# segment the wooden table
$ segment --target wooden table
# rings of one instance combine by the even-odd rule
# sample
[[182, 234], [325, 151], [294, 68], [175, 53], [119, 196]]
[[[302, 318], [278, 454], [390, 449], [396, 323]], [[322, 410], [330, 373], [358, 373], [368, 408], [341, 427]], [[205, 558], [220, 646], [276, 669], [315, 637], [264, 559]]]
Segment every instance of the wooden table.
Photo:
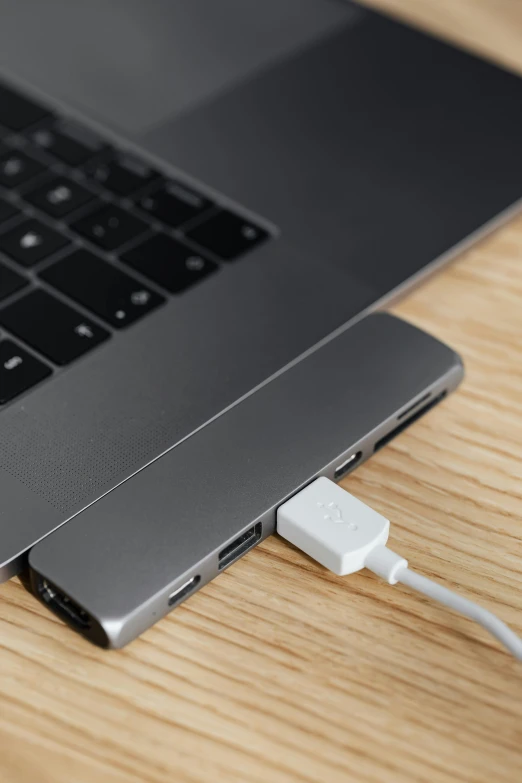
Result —
[[[458, 783], [465, 781], [512, 783], [522, 780], [522, 669], [475, 625], [398, 587], [392, 588], [363, 572], [347, 581], [324, 572], [274, 536], [123, 652], [107, 653], [88, 645], [47, 612], [15, 580], [0, 587], [0, 782], [5, 783], [192, 782], [257, 783], [345, 783]], [[461, 390], [345, 481], [344, 485], [393, 519], [391, 544], [423, 571], [496, 611], [520, 633], [522, 629], [522, 216], [481, 243], [395, 310], [453, 345], [465, 358], [468, 376]], [[522, 70], [522, 3], [513, 0], [374, 0], [373, 5], [393, 10]]]

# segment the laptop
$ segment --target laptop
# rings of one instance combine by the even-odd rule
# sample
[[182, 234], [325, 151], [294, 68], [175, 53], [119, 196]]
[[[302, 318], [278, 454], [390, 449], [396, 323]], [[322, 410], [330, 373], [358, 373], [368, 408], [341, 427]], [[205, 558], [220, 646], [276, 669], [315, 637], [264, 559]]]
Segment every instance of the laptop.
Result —
[[397, 298], [452, 258], [461, 248], [514, 213], [522, 191], [522, 84], [515, 75], [357, 5], [336, 0], [281, 0], [265, 3], [241, 0], [128, 0], [124, 3], [0, 0], [0, 577], [16, 575], [35, 543], [212, 422], [363, 315]]

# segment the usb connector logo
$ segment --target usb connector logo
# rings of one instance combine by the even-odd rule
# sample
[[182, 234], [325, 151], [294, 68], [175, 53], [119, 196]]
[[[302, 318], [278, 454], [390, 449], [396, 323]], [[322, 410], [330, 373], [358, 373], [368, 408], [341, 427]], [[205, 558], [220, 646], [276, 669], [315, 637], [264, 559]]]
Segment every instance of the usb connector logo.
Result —
[[357, 525], [343, 518], [341, 508], [333, 502], [331, 502], [326, 505], [322, 502], [318, 502], [317, 505], [323, 512], [323, 519], [334, 523], [335, 524], [343, 524], [353, 531], [357, 530]]

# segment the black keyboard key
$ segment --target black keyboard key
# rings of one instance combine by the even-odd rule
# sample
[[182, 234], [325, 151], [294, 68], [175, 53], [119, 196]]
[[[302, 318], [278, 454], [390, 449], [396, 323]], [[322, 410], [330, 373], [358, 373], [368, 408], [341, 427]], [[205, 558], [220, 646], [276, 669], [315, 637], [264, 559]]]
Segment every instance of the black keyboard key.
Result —
[[186, 236], [203, 248], [208, 250], [223, 260], [232, 260], [257, 246], [268, 238], [268, 233], [264, 230], [230, 212], [223, 210], [187, 232]]
[[150, 184], [159, 177], [159, 174], [137, 159], [126, 156], [119, 156], [119, 158], [108, 159], [89, 164], [85, 168], [86, 173], [104, 187], [119, 196], [126, 196]]
[[16, 150], [11, 150], [0, 156], [0, 184], [7, 188], [15, 188], [27, 182], [43, 172], [45, 168], [42, 164], [20, 151]]
[[10, 340], [0, 340], [0, 404], [4, 404], [27, 390], [52, 374], [52, 370], [44, 363]]
[[69, 244], [68, 240], [56, 231], [36, 219], [28, 219], [14, 228], [0, 236], [0, 250], [25, 267], [30, 267]]
[[121, 259], [144, 275], [173, 293], [178, 293], [189, 287], [216, 270], [218, 266], [212, 261], [188, 248], [180, 242], [164, 234], [157, 234], [124, 254]]
[[24, 195], [25, 200], [29, 202], [50, 216], [59, 219], [64, 217], [90, 202], [94, 197], [92, 193], [77, 183], [63, 176], [59, 176], [47, 181], [44, 185], [40, 185], [34, 190]]
[[80, 166], [99, 153], [106, 145], [88, 130], [70, 123], [62, 122], [50, 127], [37, 129], [27, 134], [28, 138], [35, 144], [69, 166]]
[[110, 333], [73, 309], [59, 301], [41, 289], [31, 292], [0, 311], [0, 323], [8, 330], [59, 365], [65, 365], [87, 352], [108, 338]]
[[20, 210], [15, 207], [9, 202], [1, 198], [0, 199], [0, 223], [4, 222], [20, 214]]
[[42, 272], [41, 276], [45, 281], [84, 306], [115, 327], [123, 327], [137, 320], [165, 301], [162, 297], [134, 279], [87, 251], [79, 250], [64, 258]]
[[28, 281], [23, 277], [2, 264], [0, 264], [0, 300], [3, 300], [23, 287], [28, 284]]
[[0, 404], [6, 403], [27, 390], [49, 376], [52, 372], [49, 367], [22, 348], [9, 340], [2, 340], [0, 344]]
[[45, 109], [36, 103], [22, 96], [10, 89], [4, 86], [0, 86], [0, 123], [13, 131], [20, 131], [41, 120], [51, 114]]
[[106, 250], [113, 250], [136, 237], [149, 228], [145, 223], [129, 213], [113, 205], [106, 206], [71, 224], [71, 228], [95, 244]]
[[183, 185], [173, 182], [169, 182], [164, 187], [144, 196], [137, 201], [137, 206], [167, 225], [175, 228], [187, 222], [200, 215], [212, 206], [211, 201]]

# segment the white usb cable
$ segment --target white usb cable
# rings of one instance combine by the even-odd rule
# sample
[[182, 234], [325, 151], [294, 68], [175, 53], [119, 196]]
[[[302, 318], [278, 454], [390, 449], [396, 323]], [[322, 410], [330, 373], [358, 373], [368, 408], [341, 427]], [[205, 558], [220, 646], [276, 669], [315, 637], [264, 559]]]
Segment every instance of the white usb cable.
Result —
[[365, 567], [392, 584], [402, 583], [464, 615], [479, 623], [503, 644], [517, 659], [522, 660], [522, 640], [504, 623], [489, 611], [409, 569], [408, 561], [386, 547], [390, 524], [388, 520], [328, 479], [321, 476], [279, 508], [277, 514], [277, 529], [278, 533], [328, 569], [339, 575], [355, 573]]

